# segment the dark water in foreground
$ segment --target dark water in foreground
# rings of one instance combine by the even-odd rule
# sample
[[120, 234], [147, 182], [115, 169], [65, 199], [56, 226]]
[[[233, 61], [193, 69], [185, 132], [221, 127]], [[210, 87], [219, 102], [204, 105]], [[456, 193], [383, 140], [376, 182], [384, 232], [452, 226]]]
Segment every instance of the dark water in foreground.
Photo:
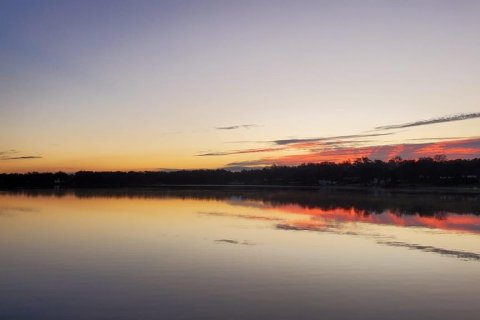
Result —
[[475, 196], [403, 195], [314, 191], [254, 190], [87, 190], [57, 193], [42, 192], [0, 193], [0, 319], [478, 319], [480, 312], [480, 198]]

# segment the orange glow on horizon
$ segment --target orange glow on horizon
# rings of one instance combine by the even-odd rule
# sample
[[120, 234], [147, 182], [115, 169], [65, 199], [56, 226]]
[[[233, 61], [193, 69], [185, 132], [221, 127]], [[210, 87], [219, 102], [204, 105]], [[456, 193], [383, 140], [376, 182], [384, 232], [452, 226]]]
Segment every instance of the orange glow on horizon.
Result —
[[[473, 139], [468, 139], [418, 144], [408, 144], [386, 145], [362, 147], [348, 147], [323, 150], [325, 151], [315, 151], [305, 154], [297, 154], [268, 158], [259, 161], [257, 162], [266, 165], [270, 164], [285, 165], [289, 166], [305, 163], [332, 162], [340, 163], [346, 161], [352, 161], [356, 159], [365, 157], [374, 160], [380, 160], [387, 161], [399, 155], [402, 159], [416, 159], [424, 157], [433, 157], [437, 155], [446, 155], [448, 159], [470, 159], [480, 157], [480, 138]], [[311, 147], [316, 144], [309, 142], [305, 143], [293, 144], [289, 147], [291, 150], [306, 146]], [[316, 146], [322, 146], [318, 142]]]

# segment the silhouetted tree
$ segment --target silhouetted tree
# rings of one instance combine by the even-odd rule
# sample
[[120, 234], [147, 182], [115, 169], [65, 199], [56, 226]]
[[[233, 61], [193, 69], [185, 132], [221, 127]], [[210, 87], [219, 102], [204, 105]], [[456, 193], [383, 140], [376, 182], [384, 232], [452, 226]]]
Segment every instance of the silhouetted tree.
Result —
[[274, 185], [295, 186], [346, 185], [378, 186], [383, 187], [417, 185], [446, 186], [463, 185], [479, 185], [480, 171], [480, 159], [464, 160], [466, 159], [447, 160], [445, 156], [439, 155], [432, 158], [428, 157], [415, 160], [403, 160], [397, 157], [386, 162], [378, 160], [373, 161], [367, 158], [361, 158], [340, 163], [327, 162], [303, 164], [298, 166], [274, 166], [256, 169], [234, 172], [223, 169], [211, 170], [183, 170], [168, 172], [149, 171], [145, 172], [101, 172], [81, 171], [70, 174], [62, 172], [52, 173], [0, 174], [0, 188], [37, 188], [70, 187], [78, 188], [87, 187], [156, 186], [165, 185]]

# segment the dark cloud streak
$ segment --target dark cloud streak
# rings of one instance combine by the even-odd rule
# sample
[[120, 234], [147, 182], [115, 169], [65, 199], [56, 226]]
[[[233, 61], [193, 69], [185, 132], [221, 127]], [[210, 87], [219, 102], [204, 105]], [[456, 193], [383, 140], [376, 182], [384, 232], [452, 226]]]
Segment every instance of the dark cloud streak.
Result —
[[270, 141], [278, 145], [284, 145], [304, 143], [311, 142], [334, 141], [335, 140], [350, 139], [370, 137], [384, 136], [391, 135], [395, 134], [397, 132], [393, 132], [389, 133], [366, 134], [347, 135], [341, 136], [323, 137], [317, 138], [295, 139], [286, 139]]
[[21, 156], [17, 157], [0, 157], [0, 160], [23, 160], [32, 159], [36, 159], [43, 158], [40, 156]]
[[452, 115], [424, 120], [407, 123], [394, 125], [389, 125], [376, 127], [375, 130], [384, 130], [397, 129], [414, 127], [419, 126], [435, 124], [448, 122], [468, 120], [471, 119], [480, 118], [480, 112], [477, 113], [461, 114]]
[[18, 151], [14, 149], [9, 149], [11, 150], [0, 151], [0, 161], [15, 160], [19, 160], [34, 159], [43, 158], [40, 156], [29, 155], [25, 156], [20, 156], [20, 151]]
[[217, 130], [232, 130], [244, 128], [242, 129], [248, 129], [258, 127], [260, 126], [256, 124], [244, 124], [242, 125], [225, 126], [223, 127], [216, 127]]
[[234, 151], [218, 152], [214, 152], [198, 154], [197, 156], [222, 156], [240, 154], [258, 153], [265, 152], [271, 152], [283, 150], [285, 148], [262, 148], [260, 149], [254, 149], [238, 150]]

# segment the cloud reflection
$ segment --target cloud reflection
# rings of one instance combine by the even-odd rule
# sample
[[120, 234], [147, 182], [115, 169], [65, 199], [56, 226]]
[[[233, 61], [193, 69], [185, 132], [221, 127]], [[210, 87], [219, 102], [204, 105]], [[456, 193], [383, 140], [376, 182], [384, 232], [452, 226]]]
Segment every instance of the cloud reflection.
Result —
[[285, 205], [283, 206], [276, 206], [275, 209], [290, 213], [306, 215], [318, 220], [319, 219], [340, 222], [359, 222], [386, 225], [392, 225], [406, 227], [418, 227], [431, 228], [443, 230], [457, 231], [475, 233], [480, 233], [480, 216], [466, 215], [458, 215], [451, 213], [438, 214], [434, 216], [422, 216], [417, 214], [409, 215], [402, 215], [388, 209], [384, 211], [375, 214], [371, 214], [367, 211], [355, 208], [345, 209], [336, 208], [331, 210], [326, 210], [319, 208], [307, 208], [296, 205]]
[[392, 236], [388, 236], [372, 233], [348, 231], [343, 230], [342, 224], [338, 225], [330, 223], [327, 224], [304, 221], [305, 222], [295, 222], [288, 224], [278, 224], [274, 227], [279, 230], [294, 231], [326, 232], [341, 235], [345, 235], [362, 236], [362, 237], [374, 240], [377, 244], [382, 245], [411, 249], [429, 253], [433, 253], [445, 256], [453, 257], [468, 261], [480, 261], [480, 254], [468, 251], [447, 249], [434, 246], [409, 243], [400, 241], [384, 240], [386, 238], [395, 238]]
[[452, 250], [441, 248], [436, 247], [417, 244], [414, 244], [396, 241], [387, 241], [383, 242], [378, 240], [378, 244], [386, 245], [396, 247], [401, 247], [425, 252], [436, 253], [442, 255], [456, 257], [465, 260], [473, 260], [480, 261], [480, 254], [469, 252], [456, 250]]

